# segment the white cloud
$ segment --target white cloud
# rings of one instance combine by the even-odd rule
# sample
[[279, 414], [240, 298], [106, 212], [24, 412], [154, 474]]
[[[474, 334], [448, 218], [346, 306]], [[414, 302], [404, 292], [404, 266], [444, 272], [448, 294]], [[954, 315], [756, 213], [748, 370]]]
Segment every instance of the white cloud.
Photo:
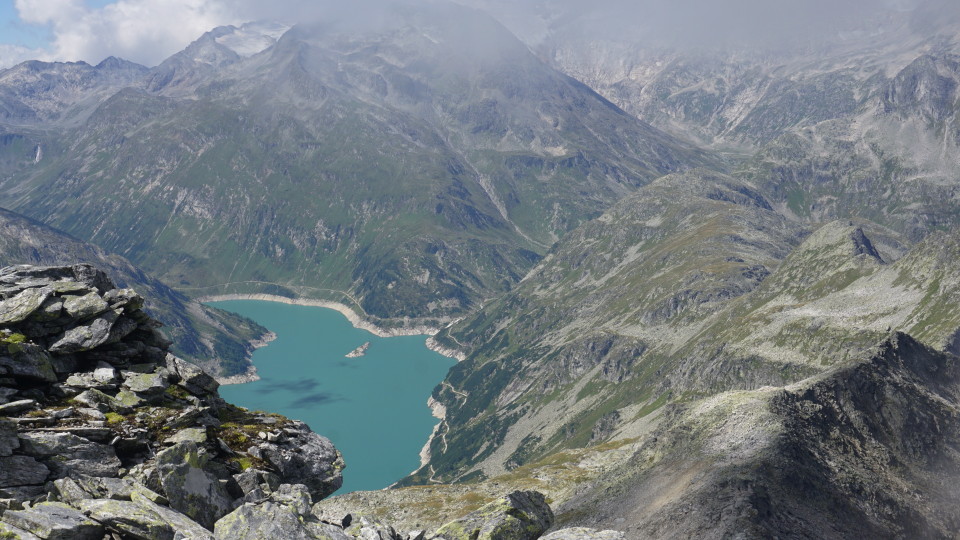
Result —
[[205, 32], [222, 25], [237, 25], [256, 20], [269, 20], [292, 24], [308, 18], [332, 16], [345, 12], [363, 12], [366, 5], [376, 2], [417, 1], [421, 0], [117, 0], [100, 8], [90, 8], [84, 0], [15, 0], [14, 4], [23, 22], [48, 27], [53, 37], [49, 46], [43, 49], [28, 50], [0, 44], [0, 69], [29, 58], [50, 61], [86, 61], [94, 64], [109, 56], [115, 56], [150, 66], [155, 65], [183, 48]]
[[53, 39], [48, 49], [29, 51], [6, 51], [0, 47], [0, 63], [9, 65], [9, 58], [22, 58], [18, 53], [33, 53], [35, 58], [45, 60], [70, 61], [83, 60], [94, 64], [108, 56], [116, 56], [148, 65], [154, 65], [181, 49], [207, 31], [217, 26], [247, 22], [243, 17], [246, 3], [227, 0], [121, 0], [97, 9], [90, 8], [81, 0], [15, 0], [15, 6], [24, 22], [49, 26]]
[[41, 49], [31, 49], [20, 46], [5, 44], [0, 44], [0, 68], [8, 67], [19, 63], [28, 60], [40, 58], [48, 53]]

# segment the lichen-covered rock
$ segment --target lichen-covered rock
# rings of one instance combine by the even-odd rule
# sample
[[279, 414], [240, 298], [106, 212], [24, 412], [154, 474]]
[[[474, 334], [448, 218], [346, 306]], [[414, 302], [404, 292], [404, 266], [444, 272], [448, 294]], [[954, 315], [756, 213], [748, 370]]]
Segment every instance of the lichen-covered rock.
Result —
[[289, 507], [295, 511], [298, 515], [307, 516], [311, 514], [312, 499], [307, 487], [301, 484], [283, 484], [270, 494], [270, 500]]
[[180, 431], [165, 440], [165, 444], [174, 444], [186, 442], [192, 442], [199, 446], [207, 443], [208, 439], [206, 428], [199, 427], [195, 428], [187, 428]]
[[285, 538], [293, 540], [355, 540], [355, 538], [348, 536], [339, 528], [301, 515], [292, 507], [271, 501], [260, 504], [244, 504], [217, 522], [214, 531], [215, 539], [220, 540], [256, 540]]
[[248, 493], [258, 488], [262, 489], [267, 493], [271, 493], [277, 489], [281, 484], [280, 478], [276, 475], [272, 473], [254, 468], [250, 468], [242, 472], [233, 476], [238, 485], [244, 493]]
[[88, 351], [106, 343], [111, 337], [111, 331], [120, 314], [115, 311], [109, 311], [89, 322], [67, 329], [50, 347], [51, 353], [64, 354]]
[[127, 478], [96, 477], [72, 472], [70, 476], [54, 481], [53, 491], [59, 500], [71, 504], [88, 499], [100, 499], [131, 500], [135, 494], [158, 504], [168, 504], [167, 500], [162, 496], [139, 483]]
[[[106, 276], [90, 267], [0, 268], [0, 310], [11, 322], [0, 325], [0, 416], [17, 415], [15, 420], [0, 419], [0, 500], [0, 510], [29, 508], [31, 502], [45, 501], [69, 504], [102, 523], [111, 534], [134, 538], [210, 538], [216, 521], [246, 503], [270, 506], [247, 509], [252, 517], [277, 514], [265, 523], [247, 523], [245, 535], [256, 537], [264, 527], [277, 538], [347, 539], [340, 527], [323, 523], [310, 513], [313, 497], [322, 498], [339, 488], [344, 461], [331, 443], [302, 424], [274, 415], [257, 414], [226, 404], [217, 393], [218, 383], [200, 369], [168, 353], [169, 343], [157, 330], [159, 324], [142, 311], [143, 299], [133, 291], [115, 289]], [[15, 534], [32, 535], [19, 525], [3, 524]], [[250, 462], [262, 470], [239, 471]], [[249, 435], [265, 431], [264, 441]]]
[[44, 301], [54, 292], [52, 288], [46, 287], [39, 288], [29, 288], [19, 292], [16, 296], [0, 302], [0, 324], [10, 324], [22, 322], [43, 305]]
[[142, 508], [155, 513], [163, 520], [170, 525], [175, 532], [175, 539], [194, 540], [213, 540], [213, 534], [196, 522], [190, 519], [186, 516], [167, 507], [159, 504], [140, 492], [134, 491], [132, 494], [131, 500]]
[[44, 540], [39, 537], [29, 532], [0, 521], [0, 539], [7, 540], [7, 539], [14, 540]]
[[624, 532], [609, 530], [605, 530], [601, 531], [587, 528], [577, 527], [555, 531], [544, 536], [539, 540], [626, 540], [626, 536]]
[[98, 315], [107, 311], [110, 307], [108, 303], [102, 299], [100, 295], [96, 292], [91, 292], [82, 296], [68, 295], [63, 296], [63, 308], [69, 317], [82, 320]]
[[286, 440], [273, 443], [262, 443], [259, 447], [262, 457], [275, 468], [284, 483], [301, 483], [307, 486], [315, 500], [322, 499], [340, 488], [342, 484], [342, 471], [345, 466], [341, 455], [328, 439], [310, 431], [304, 423], [295, 422], [296, 427], [287, 429], [290, 434]]
[[232, 510], [231, 499], [219, 479], [204, 468], [209, 461], [209, 456], [199, 454], [197, 444], [190, 442], [177, 444], [157, 454], [156, 461], [161, 484], [165, 495], [170, 502], [171, 507], [185, 514], [205, 527], [212, 528], [215, 522]]
[[7, 488], [32, 485], [42, 485], [47, 479], [50, 473], [48, 468], [33, 458], [28, 456], [14, 455], [7, 457], [0, 457], [0, 488]]
[[0, 340], [0, 372], [4, 372], [10, 376], [46, 382], [57, 382], [57, 377], [53, 362], [48, 351], [34, 344], [28, 343], [5, 343]]
[[78, 508], [95, 520], [129, 537], [139, 540], [174, 540], [177, 536], [177, 529], [152, 507], [147, 507], [140, 502], [103, 499], [94, 499], [77, 502]]
[[93, 476], [108, 477], [117, 477], [121, 464], [112, 446], [94, 442], [70, 433], [29, 432], [20, 434], [21, 450], [23, 454], [37, 458], [47, 464], [56, 477], [61, 477], [72, 471]]
[[436, 537], [446, 540], [533, 540], [539, 538], [552, 524], [554, 516], [543, 495], [535, 491], [515, 491], [498, 500], [488, 504], [462, 518], [446, 524], [436, 532]]
[[407, 540], [391, 526], [366, 516], [360, 516], [353, 519], [350, 526], [343, 531], [352, 537], [364, 540]]
[[135, 394], [147, 396], [155, 396], [161, 394], [169, 385], [168, 379], [170, 375], [166, 368], [161, 367], [152, 372], [146, 373], [122, 372], [121, 374], [124, 380], [122, 385], [127, 389]]
[[83, 513], [67, 505], [60, 503], [42, 503], [21, 511], [6, 511], [1, 518], [4, 522], [48, 540], [99, 540], [103, 537], [104, 529], [102, 525], [90, 519]]
[[63, 311], [63, 299], [56, 297], [48, 297], [39, 308], [29, 316], [29, 321], [37, 323], [50, 323], [60, 318]]
[[80, 405], [103, 412], [111, 412], [126, 413], [130, 411], [132, 407], [105, 393], [96, 389], [89, 389], [72, 398], [74, 402]]

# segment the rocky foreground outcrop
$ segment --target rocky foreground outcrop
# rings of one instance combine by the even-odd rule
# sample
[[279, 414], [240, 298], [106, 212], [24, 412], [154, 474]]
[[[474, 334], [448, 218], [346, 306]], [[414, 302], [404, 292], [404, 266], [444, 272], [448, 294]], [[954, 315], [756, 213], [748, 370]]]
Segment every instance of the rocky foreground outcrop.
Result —
[[[329, 440], [312, 432], [305, 424], [277, 415], [251, 412], [224, 402], [217, 393], [218, 383], [200, 369], [172, 355], [156, 321], [143, 311], [143, 299], [131, 289], [117, 289], [104, 273], [87, 264], [67, 267], [14, 266], [0, 270], [0, 538], [87, 539], [116, 538], [154, 539], [267, 538], [407, 540], [433, 538], [448, 540], [473, 539], [531, 540], [541, 537], [553, 523], [552, 511], [541, 493], [518, 490], [429, 534], [425, 531], [399, 532], [370, 515], [327, 515], [313, 504], [341, 487], [344, 461]], [[547, 538], [617, 538], [617, 533], [576, 530], [552, 532]]]

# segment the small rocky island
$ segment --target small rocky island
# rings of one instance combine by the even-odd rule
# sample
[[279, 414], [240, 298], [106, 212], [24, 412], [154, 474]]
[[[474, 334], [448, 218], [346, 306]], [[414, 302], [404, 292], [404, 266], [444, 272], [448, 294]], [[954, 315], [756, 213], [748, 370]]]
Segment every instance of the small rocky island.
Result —
[[346, 358], [356, 358], [364, 356], [370, 345], [370, 341], [364, 343], [352, 351], [345, 355]]
[[373, 516], [327, 512], [313, 504], [341, 487], [344, 461], [332, 443], [302, 423], [278, 415], [250, 411], [227, 403], [218, 395], [218, 383], [202, 370], [168, 352], [169, 341], [158, 331], [159, 323], [144, 311], [144, 299], [131, 289], [118, 289], [102, 271], [88, 265], [41, 267], [23, 265], [0, 269], [0, 538], [23, 539], [246, 539], [264, 538], [416, 540], [439, 539], [562, 540], [624, 538], [620, 532], [571, 529], [547, 533], [554, 517], [541, 492], [517, 490], [433, 531], [400, 532]]

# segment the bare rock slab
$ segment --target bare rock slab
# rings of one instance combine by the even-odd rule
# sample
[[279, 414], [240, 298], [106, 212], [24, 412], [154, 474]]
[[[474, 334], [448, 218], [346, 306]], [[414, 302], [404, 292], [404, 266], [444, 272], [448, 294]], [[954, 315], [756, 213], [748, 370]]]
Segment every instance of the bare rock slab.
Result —
[[83, 513], [71, 507], [61, 503], [40, 503], [29, 509], [20, 511], [8, 510], [2, 517], [4, 522], [48, 540], [100, 540], [104, 533], [104, 527], [99, 523], [90, 519]]
[[462, 518], [446, 524], [436, 532], [436, 537], [446, 540], [536, 540], [552, 525], [554, 516], [542, 493], [534, 491], [516, 491], [488, 504]]
[[21, 486], [40, 485], [46, 481], [50, 473], [47, 467], [31, 457], [27, 456], [14, 455], [7, 457], [0, 457], [0, 488], [8, 488]]
[[217, 520], [232, 510], [232, 500], [219, 480], [204, 468], [209, 459], [206, 455], [201, 456], [194, 442], [184, 442], [175, 445], [157, 454], [156, 462], [161, 484], [171, 507], [196, 521], [206, 528], [212, 528]]

